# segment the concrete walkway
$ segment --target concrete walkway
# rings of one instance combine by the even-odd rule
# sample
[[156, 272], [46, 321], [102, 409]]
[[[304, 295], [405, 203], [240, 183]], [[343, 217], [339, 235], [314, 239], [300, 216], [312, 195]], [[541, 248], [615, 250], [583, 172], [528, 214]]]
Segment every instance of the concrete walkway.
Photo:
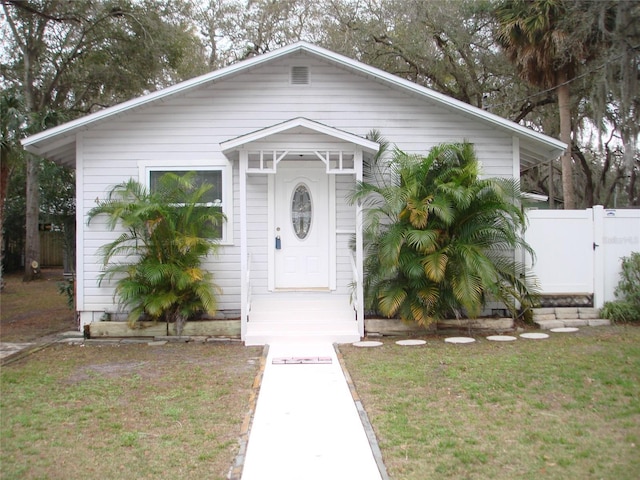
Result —
[[[301, 480], [326, 479], [337, 480], [383, 480], [387, 478], [386, 472], [380, 472], [377, 461], [381, 462], [378, 455], [374, 456], [369, 439], [333, 346], [329, 342], [321, 344], [310, 343], [294, 344], [283, 343], [270, 345], [247, 447], [241, 480]], [[295, 362], [315, 362], [321, 363], [290, 363]]]
[[27, 343], [20, 343], [0, 342], [0, 360], [2, 360], [34, 346], [37, 344], [33, 342]]

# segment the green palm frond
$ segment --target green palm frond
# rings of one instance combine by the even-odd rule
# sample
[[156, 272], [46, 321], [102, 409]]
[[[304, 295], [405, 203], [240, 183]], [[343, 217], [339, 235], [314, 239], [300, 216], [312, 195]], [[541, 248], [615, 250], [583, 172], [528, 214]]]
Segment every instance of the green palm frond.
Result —
[[440, 239], [440, 231], [436, 230], [419, 230], [411, 229], [406, 234], [406, 238], [407, 244], [416, 250], [421, 253], [429, 253], [438, 248], [438, 243]]
[[489, 297], [504, 302], [514, 313], [519, 302], [531, 301], [531, 283], [514, 260], [514, 250], [532, 251], [521, 236], [526, 223], [525, 215], [519, 206], [520, 198], [519, 187], [516, 181], [497, 179], [479, 179], [480, 168], [471, 143], [439, 144], [425, 157], [407, 154], [396, 149], [391, 159], [385, 162], [385, 181], [377, 184], [362, 183], [357, 185], [351, 199], [375, 206], [365, 210], [365, 289], [366, 305], [388, 316], [394, 315], [409, 321], [425, 324], [448, 315], [478, 315]]
[[201, 263], [218, 248], [215, 238], [216, 228], [225, 221], [224, 215], [217, 209], [204, 206], [201, 200], [211, 186], [195, 184], [195, 171], [183, 175], [169, 173], [160, 178], [157, 189], [152, 194], [144, 186], [133, 180], [114, 186], [105, 199], [89, 212], [89, 224], [97, 217], [107, 217], [106, 227], [112, 230], [122, 230], [117, 238], [101, 247], [99, 251], [103, 258], [105, 267], [98, 282], [115, 281], [115, 293], [122, 308], [129, 311], [129, 321], [134, 322], [145, 316], [155, 320], [181, 322], [203, 311], [213, 313], [216, 307], [216, 290], [211, 273], [200, 269]]
[[424, 256], [421, 261], [422, 269], [425, 276], [432, 282], [440, 282], [444, 280], [449, 260], [448, 250], [444, 249], [443, 250], [439, 250]]
[[393, 283], [389, 284], [383, 285], [380, 291], [378, 299], [378, 304], [382, 314], [388, 317], [393, 317], [398, 311], [403, 303], [407, 298], [407, 293], [402, 286]]

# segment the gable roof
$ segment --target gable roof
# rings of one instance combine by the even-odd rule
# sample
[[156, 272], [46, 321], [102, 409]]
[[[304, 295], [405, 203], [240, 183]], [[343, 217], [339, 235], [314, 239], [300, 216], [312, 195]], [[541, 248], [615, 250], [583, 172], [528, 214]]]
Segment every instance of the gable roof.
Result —
[[240, 72], [286, 56], [302, 52], [322, 59], [337, 66], [347, 69], [393, 87], [405, 90], [451, 110], [510, 133], [520, 139], [521, 152], [533, 162], [558, 157], [567, 146], [562, 142], [491, 113], [363, 63], [307, 42], [300, 41], [273, 51], [257, 56], [143, 96], [135, 98], [52, 128], [23, 139], [22, 143], [27, 151], [64, 164], [72, 165], [75, 158], [75, 135], [80, 132], [98, 123], [129, 111], [180, 93], [184, 93], [208, 83], [212, 83]]
[[298, 129], [308, 130], [319, 133], [360, 146], [365, 151], [372, 153], [377, 153], [381, 145], [365, 138], [326, 125], [303, 117], [299, 117], [262, 129], [222, 142], [221, 146], [223, 153], [227, 153], [243, 145], [264, 139], [272, 135]]

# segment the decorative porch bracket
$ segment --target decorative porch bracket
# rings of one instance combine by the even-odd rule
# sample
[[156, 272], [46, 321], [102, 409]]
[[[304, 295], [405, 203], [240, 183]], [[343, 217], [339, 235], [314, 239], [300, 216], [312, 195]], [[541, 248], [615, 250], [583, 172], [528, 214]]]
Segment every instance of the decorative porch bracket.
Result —
[[356, 163], [357, 155], [355, 151], [349, 150], [337, 150], [319, 151], [311, 149], [287, 150], [265, 150], [247, 151], [247, 165], [246, 174], [258, 173], [265, 174], [276, 174], [278, 163], [289, 155], [293, 156], [305, 154], [313, 154], [324, 163], [328, 174], [356, 174]]

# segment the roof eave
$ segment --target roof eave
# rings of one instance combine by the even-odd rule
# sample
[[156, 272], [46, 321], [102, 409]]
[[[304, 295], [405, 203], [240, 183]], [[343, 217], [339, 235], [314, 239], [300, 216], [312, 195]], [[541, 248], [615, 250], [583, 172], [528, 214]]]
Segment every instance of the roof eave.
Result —
[[548, 151], [543, 155], [547, 159], [557, 157], [568, 147], [565, 143], [548, 136], [534, 131], [504, 118], [447, 96], [358, 61], [306, 42], [301, 41], [223, 68], [215, 71], [113, 106], [23, 139], [22, 144], [28, 151], [39, 154], [43, 153], [47, 141], [59, 136], [71, 136], [95, 122], [113, 117], [126, 111], [172, 95], [190, 90], [204, 84], [224, 78], [235, 73], [296, 52], [302, 51], [313, 54], [330, 62], [378, 79], [388, 84], [397, 86], [425, 98], [450, 107], [471, 117], [488, 123], [522, 138], [537, 143], [540, 147], [544, 146]]
[[568, 147], [561, 141], [535, 131], [487, 111], [409, 81], [374, 67], [319, 47], [311, 45], [313, 52], [325, 59], [359, 71], [365, 74], [373, 76], [393, 85], [399, 86], [427, 98], [452, 107], [473, 117], [510, 131], [517, 135], [537, 142], [541, 142], [554, 151], [559, 151], [557, 155], [553, 153], [548, 158], [559, 155]]
[[215, 81], [243, 70], [279, 57], [287, 55], [295, 51], [305, 49], [308, 44], [300, 42], [252, 58], [220, 69], [157, 91], [118, 104], [30, 136], [20, 141], [27, 151], [38, 154], [39, 150], [37, 145], [58, 136], [69, 136], [97, 121], [108, 119], [131, 109], [136, 108], [166, 97], [193, 89], [201, 85]]

